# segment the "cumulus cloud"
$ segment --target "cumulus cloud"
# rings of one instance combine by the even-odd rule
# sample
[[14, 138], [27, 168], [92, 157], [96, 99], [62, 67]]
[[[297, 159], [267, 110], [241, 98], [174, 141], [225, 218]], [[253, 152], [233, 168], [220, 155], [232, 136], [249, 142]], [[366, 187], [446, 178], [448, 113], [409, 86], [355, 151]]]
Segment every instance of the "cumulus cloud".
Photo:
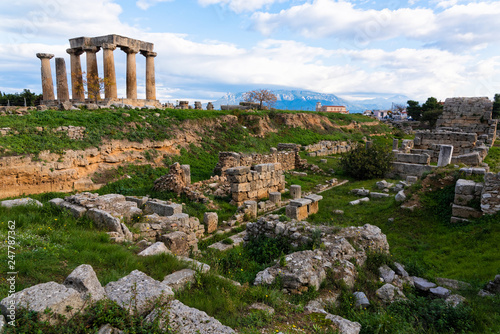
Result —
[[430, 8], [401, 8], [392, 10], [386, 9], [378, 10], [357, 8], [354, 4], [347, 1], [318, 0], [294, 6], [278, 13], [260, 12], [252, 14], [253, 28], [265, 35], [269, 35], [277, 30], [285, 28], [309, 38], [337, 38], [351, 41], [355, 44], [360, 45], [375, 41], [392, 39], [400, 37], [420, 41], [426, 45], [446, 49], [459, 49], [465, 47], [484, 47], [485, 43], [494, 43], [497, 39], [495, 32], [500, 28], [500, 2], [495, 1], [483, 2], [476, 2], [460, 5], [453, 1], [444, 1], [437, 3], [438, 7], [445, 8], [439, 13]]
[[175, 0], [138, 0], [136, 3], [137, 7], [138, 7], [143, 10], [146, 10], [152, 6], [156, 5], [157, 3], [166, 2], [170, 2]]
[[284, 2], [288, 0], [198, 0], [198, 3], [203, 6], [218, 4], [220, 5], [227, 6], [232, 10], [237, 13], [241, 13], [247, 11], [253, 11], [272, 4], [278, 2]]

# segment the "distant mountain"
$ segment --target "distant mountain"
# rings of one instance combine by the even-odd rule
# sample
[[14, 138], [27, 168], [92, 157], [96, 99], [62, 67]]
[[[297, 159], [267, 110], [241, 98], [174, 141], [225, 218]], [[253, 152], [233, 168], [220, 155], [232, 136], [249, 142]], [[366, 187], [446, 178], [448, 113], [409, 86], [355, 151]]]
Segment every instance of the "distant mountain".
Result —
[[[362, 100], [347, 100], [339, 97], [333, 94], [327, 94], [308, 91], [294, 90], [273, 90], [277, 97], [277, 101], [273, 107], [284, 110], [315, 110], [316, 103], [320, 101], [322, 105], [340, 105], [345, 106], [352, 113], [359, 113], [365, 110], [382, 109], [390, 109], [393, 103], [402, 104], [406, 105], [406, 101], [410, 98], [402, 95], [397, 95], [387, 98], [376, 97]], [[213, 102], [215, 109], [220, 109], [220, 105], [236, 105], [243, 100], [244, 91], [239, 93], [228, 93], [216, 101]]]

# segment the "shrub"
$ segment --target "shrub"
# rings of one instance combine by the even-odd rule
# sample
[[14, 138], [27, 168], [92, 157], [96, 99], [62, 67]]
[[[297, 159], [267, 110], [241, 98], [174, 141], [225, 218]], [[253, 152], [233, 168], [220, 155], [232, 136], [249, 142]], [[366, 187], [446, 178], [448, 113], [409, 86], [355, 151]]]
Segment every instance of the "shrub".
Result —
[[365, 145], [359, 144], [352, 150], [342, 155], [340, 162], [341, 167], [346, 174], [360, 180], [365, 179], [370, 179], [383, 177], [385, 173], [389, 171], [391, 167], [391, 163], [393, 159], [393, 154], [389, 147], [385, 147], [380, 145], [374, 145], [367, 148]]

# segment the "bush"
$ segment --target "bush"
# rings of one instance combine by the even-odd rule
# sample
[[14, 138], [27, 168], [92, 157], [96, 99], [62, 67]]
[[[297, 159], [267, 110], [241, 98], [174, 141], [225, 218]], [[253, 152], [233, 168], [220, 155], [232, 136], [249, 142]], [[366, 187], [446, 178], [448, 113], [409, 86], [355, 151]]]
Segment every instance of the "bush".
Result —
[[346, 174], [360, 180], [365, 179], [382, 178], [384, 174], [390, 170], [393, 158], [393, 154], [389, 147], [385, 147], [380, 145], [374, 145], [368, 148], [365, 145], [359, 144], [352, 150], [342, 155], [340, 162], [341, 167]]

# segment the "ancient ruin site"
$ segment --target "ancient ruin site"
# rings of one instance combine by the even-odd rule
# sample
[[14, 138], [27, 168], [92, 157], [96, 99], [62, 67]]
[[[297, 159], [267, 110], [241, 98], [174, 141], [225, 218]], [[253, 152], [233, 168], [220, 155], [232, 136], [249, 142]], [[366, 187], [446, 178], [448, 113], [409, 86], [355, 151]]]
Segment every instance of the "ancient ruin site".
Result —
[[[22, 39], [11, 41], [18, 63], [0, 59], [0, 327], [0, 333], [84, 334], [152, 333], [205, 334], [382, 334], [500, 333], [500, 143], [499, 139], [500, 87], [484, 73], [491, 71], [498, 77], [497, 57], [477, 60], [471, 51], [497, 53], [487, 42], [475, 46], [473, 26], [487, 26], [488, 20], [470, 22], [470, 26], [452, 26], [454, 12], [465, 9], [500, 14], [500, 7], [487, 1], [462, 6], [452, 1], [385, 8], [334, 0], [296, 1], [203, 1], [193, 2], [141, 0], [130, 4], [92, 0], [84, 4], [56, 0], [46, 18], [24, 22]], [[457, 36], [450, 40], [425, 34], [444, 20]], [[393, 50], [397, 35], [425, 45], [415, 50], [404, 44]], [[447, 59], [467, 36], [469, 53]], [[326, 49], [319, 45], [331, 43], [334, 34], [343, 49]], [[424, 28], [420, 22], [425, 7], [434, 17]], [[233, 39], [255, 39], [257, 44], [244, 47]], [[352, 36], [352, 46], [344, 37], [359, 29], [364, 34]], [[205, 32], [216, 26], [220, 41]], [[367, 30], [363, 22], [376, 24], [377, 30]], [[304, 35], [299, 39], [284, 39], [291, 34]], [[210, 22], [201, 19], [215, 10]], [[105, 33], [116, 28], [124, 34]]]

